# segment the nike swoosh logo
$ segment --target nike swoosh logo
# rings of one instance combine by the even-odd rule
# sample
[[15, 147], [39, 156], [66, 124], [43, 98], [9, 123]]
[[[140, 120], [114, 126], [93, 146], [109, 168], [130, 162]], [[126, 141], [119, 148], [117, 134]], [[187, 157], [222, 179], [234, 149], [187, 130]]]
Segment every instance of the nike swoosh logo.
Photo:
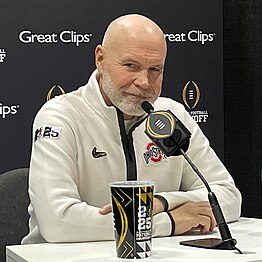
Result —
[[97, 147], [94, 147], [92, 150], [92, 155], [94, 158], [98, 158], [102, 157], [107, 156], [107, 153], [106, 152], [98, 151], [97, 152]]

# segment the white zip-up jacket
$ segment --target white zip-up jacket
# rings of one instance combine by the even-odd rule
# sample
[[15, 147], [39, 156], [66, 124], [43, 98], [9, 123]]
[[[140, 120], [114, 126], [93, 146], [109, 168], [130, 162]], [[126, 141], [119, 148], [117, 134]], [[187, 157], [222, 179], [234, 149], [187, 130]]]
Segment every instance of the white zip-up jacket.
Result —
[[[72, 242], [106, 240], [114, 240], [112, 214], [104, 215], [99, 215], [99, 208], [111, 202], [109, 183], [116, 181], [127, 180], [126, 162], [121, 140], [117, 116], [115, 108], [106, 105], [100, 92], [96, 76], [96, 71], [94, 71], [87, 84], [75, 91], [56, 97], [45, 103], [36, 116], [33, 127], [33, 140], [29, 181], [29, 193], [31, 201], [29, 208], [30, 218], [29, 222], [30, 232], [21, 243], [58, 242]], [[132, 132], [137, 170], [137, 180], [154, 181], [156, 193], [164, 197], [168, 203], [168, 209], [171, 210], [182, 203], [189, 201], [198, 201], [207, 200], [207, 192], [202, 183], [182, 156], [166, 158], [155, 146], [144, 133], [145, 127], [145, 121]], [[228, 172], [209, 145], [208, 139], [204, 136], [196, 122], [191, 118], [182, 105], [168, 98], [159, 98], [154, 104], [154, 110], [171, 110], [192, 133], [190, 144], [187, 154], [205, 177], [218, 198], [227, 221], [237, 220], [240, 215], [241, 195]], [[168, 214], [164, 212], [153, 216], [153, 236], [167, 236], [171, 234], [171, 222]]]

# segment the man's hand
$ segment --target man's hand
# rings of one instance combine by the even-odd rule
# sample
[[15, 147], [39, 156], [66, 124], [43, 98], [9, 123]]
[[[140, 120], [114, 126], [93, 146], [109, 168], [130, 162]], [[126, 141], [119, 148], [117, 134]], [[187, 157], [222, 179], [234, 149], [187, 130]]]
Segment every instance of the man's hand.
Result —
[[153, 203], [153, 209], [152, 214], [154, 215], [160, 213], [164, 211], [164, 208], [162, 203], [158, 198], [154, 198]]
[[[160, 200], [156, 198], [154, 198], [153, 207], [153, 215], [154, 215], [158, 213], [163, 212], [164, 209], [162, 204]], [[101, 215], [105, 215], [111, 212], [112, 212], [112, 204], [108, 204], [104, 206], [99, 210], [99, 212]]]
[[187, 202], [178, 207], [171, 211], [170, 212], [175, 222], [175, 235], [179, 235], [184, 233], [190, 230], [195, 227], [201, 228], [200, 229], [201, 233], [205, 233], [214, 229], [216, 225], [216, 221], [211, 208], [209, 202], [205, 201], [200, 201], [202, 202]]
[[100, 214], [103, 215], [110, 214], [108, 213], [112, 212], [112, 204], [110, 204], [112, 203], [108, 204], [102, 207], [99, 211]]

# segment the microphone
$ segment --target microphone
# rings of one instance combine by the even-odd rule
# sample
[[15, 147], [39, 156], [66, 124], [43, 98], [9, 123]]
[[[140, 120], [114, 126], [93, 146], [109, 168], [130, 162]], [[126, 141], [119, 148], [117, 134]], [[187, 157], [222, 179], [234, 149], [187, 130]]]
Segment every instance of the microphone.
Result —
[[146, 126], [145, 133], [160, 149], [167, 157], [174, 156], [183, 155], [183, 156], [201, 180], [207, 189], [209, 202], [216, 221], [222, 239], [214, 238], [200, 239], [185, 241], [181, 241], [180, 244], [190, 246], [217, 249], [236, 250], [240, 253], [243, 253], [236, 247], [237, 241], [232, 238], [231, 234], [216, 196], [212, 191], [207, 181], [185, 152], [188, 149], [191, 135], [190, 131], [183, 124], [170, 110], [166, 110], [155, 111], [152, 105], [148, 101], [144, 101], [141, 105], [142, 109], [148, 114], [146, 122]]
[[152, 113], [154, 110], [153, 106], [147, 101], [143, 101], [141, 104], [142, 109], [148, 114]]
[[147, 101], [143, 101], [141, 105], [142, 108], [148, 115], [146, 123], [146, 128], [145, 132], [150, 139], [164, 152], [167, 157], [172, 156], [176, 156], [181, 155], [181, 149], [185, 151], [188, 149], [191, 135], [190, 131], [185, 127], [182, 123], [170, 110], [164, 111], [158, 111], [154, 112], [153, 106]]

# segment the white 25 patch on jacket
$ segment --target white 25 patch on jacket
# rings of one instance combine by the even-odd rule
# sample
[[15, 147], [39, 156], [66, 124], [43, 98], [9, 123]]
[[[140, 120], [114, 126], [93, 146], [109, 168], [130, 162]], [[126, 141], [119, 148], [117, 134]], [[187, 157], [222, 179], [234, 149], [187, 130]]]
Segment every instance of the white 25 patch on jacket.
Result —
[[62, 127], [48, 126], [43, 126], [41, 127], [36, 129], [34, 136], [34, 139], [35, 143], [38, 139], [45, 138], [49, 138], [56, 139], [60, 137]]

